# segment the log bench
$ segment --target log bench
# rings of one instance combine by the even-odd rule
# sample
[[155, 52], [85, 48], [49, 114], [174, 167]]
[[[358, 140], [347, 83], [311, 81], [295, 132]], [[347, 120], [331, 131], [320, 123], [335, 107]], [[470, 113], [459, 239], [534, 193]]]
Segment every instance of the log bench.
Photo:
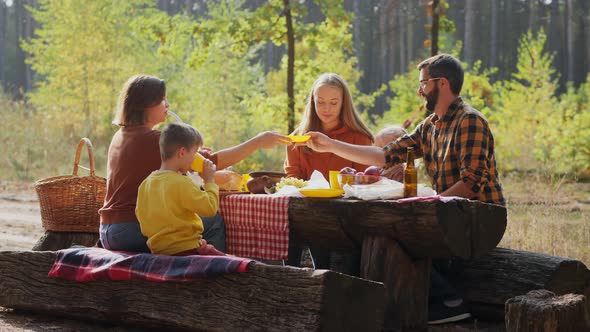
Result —
[[463, 271], [450, 279], [451, 283], [464, 290], [464, 297], [468, 304], [473, 315], [481, 319], [492, 320], [504, 320], [505, 314], [505, 302], [512, 298], [524, 295], [533, 290], [544, 289], [559, 295], [571, 294], [580, 294], [590, 298], [590, 271], [582, 262], [571, 259], [524, 251], [501, 248], [496, 248], [488, 254], [468, 261], [463, 262]]
[[251, 264], [247, 273], [228, 274], [218, 278], [188, 282], [150, 282], [141, 280], [78, 282], [46, 277], [57, 254], [51, 251], [2, 251], [0, 255], [0, 306], [56, 315], [84, 318], [112, 323], [120, 323], [200, 331], [206, 330], [325, 331], [381, 331], [384, 314], [384, 285], [380, 283], [353, 277], [326, 270], [316, 270], [258, 264]]

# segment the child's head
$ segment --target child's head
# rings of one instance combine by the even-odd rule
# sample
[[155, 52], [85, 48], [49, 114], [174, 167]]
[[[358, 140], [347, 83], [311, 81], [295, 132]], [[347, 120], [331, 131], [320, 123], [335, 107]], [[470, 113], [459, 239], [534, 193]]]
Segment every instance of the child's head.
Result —
[[188, 171], [198, 149], [203, 143], [202, 137], [198, 130], [188, 124], [180, 123], [170, 123], [164, 127], [161, 133], [159, 142], [160, 148], [161, 159], [163, 162], [172, 161], [178, 161], [178, 167], [183, 171]]
[[[144, 125], [149, 120], [146, 113], [148, 109], [163, 103], [166, 104], [166, 89], [165, 82], [157, 77], [146, 75], [135, 75], [128, 79], [124, 85], [120, 93], [113, 123], [120, 126], [129, 126]], [[165, 120], [166, 105], [162, 105], [165, 106], [162, 113], [157, 116], [162, 118], [160, 122]]]
[[408, 133], [402, 126], [396, 125], [392, 125], [385, 128], [378, 132], [375, 138], [374, 146], [383, 147], [389, 143], [394, 141]]
[[361, 132], [372, 138], [373, 136], [356, 111], [352, 99], [349, 87], [344, 79], [335, 73], [324, 73], [314, 83], [309, 94], [303, 117], [297, 131], [300, 134], [310, 131], [322, 131], [322, 124], [334, 123], [343, 124], [355, 131]]

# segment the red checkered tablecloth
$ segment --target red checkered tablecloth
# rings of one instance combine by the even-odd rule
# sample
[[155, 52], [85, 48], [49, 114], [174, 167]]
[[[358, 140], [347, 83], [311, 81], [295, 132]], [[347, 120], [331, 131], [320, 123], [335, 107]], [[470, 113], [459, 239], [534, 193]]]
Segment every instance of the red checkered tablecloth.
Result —
[[226, 244], [228, 254], [244, 257], [251, 257], [274, 260], [287, 258], [289, 238], [288, 208], [289, 202], [289, 197], [285, 196], [259, 195], [229, 195], [220, 199], [220, 212], [224, 219], [226, 230]]

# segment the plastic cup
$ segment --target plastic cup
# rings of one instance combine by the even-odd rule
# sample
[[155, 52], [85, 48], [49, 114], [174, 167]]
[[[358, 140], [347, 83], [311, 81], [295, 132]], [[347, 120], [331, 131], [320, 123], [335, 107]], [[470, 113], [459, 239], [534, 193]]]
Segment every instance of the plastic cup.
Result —
[[243, 174], [242, 177], [242, 191], [249, 192], [247, 185], [248, 180], [252, 178], [251, 177], [249, 174]]
[[192, 163], [191, 164], [191, 168], [192, 170], [200, 173], [203, 171], [204, 157], [198, 153], [195, 153], [194, 159]]
[[329, 173], [329, 178], [330, 188], [335, 189], [342, 189], [338, 180], [338, 174], [340, 174], [340, 171], [334, 170], [330, 170]]

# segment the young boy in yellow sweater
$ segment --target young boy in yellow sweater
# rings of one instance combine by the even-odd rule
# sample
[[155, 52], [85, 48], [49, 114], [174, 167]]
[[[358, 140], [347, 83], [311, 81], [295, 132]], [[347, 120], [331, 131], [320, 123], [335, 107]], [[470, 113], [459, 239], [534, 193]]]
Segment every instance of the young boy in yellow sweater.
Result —
[[207, 217], [214, 216], [217, 212], [219, 204], [219, 189], [214, 180], [214, 173], [217, 167], [209, 160], [205, 158], [202, 174], [204, 184], [202, 188], [196, 184], [186, 175], [190, 170], [190, 166], [196, 153], [203, 143], [202, 135], [190, 125], [179, 123], [170, 123], [162, 130], [159, 142], [162, 163], [160, 169], [151, 173], [141, 184], [139, 188], [136, 209], [136, 215], [140, 223], [141, 231], [148, 239], [147, 244], [152, 253], [166, 255], [224, 255], [202, 239], [203, 225], [200, 216]]

